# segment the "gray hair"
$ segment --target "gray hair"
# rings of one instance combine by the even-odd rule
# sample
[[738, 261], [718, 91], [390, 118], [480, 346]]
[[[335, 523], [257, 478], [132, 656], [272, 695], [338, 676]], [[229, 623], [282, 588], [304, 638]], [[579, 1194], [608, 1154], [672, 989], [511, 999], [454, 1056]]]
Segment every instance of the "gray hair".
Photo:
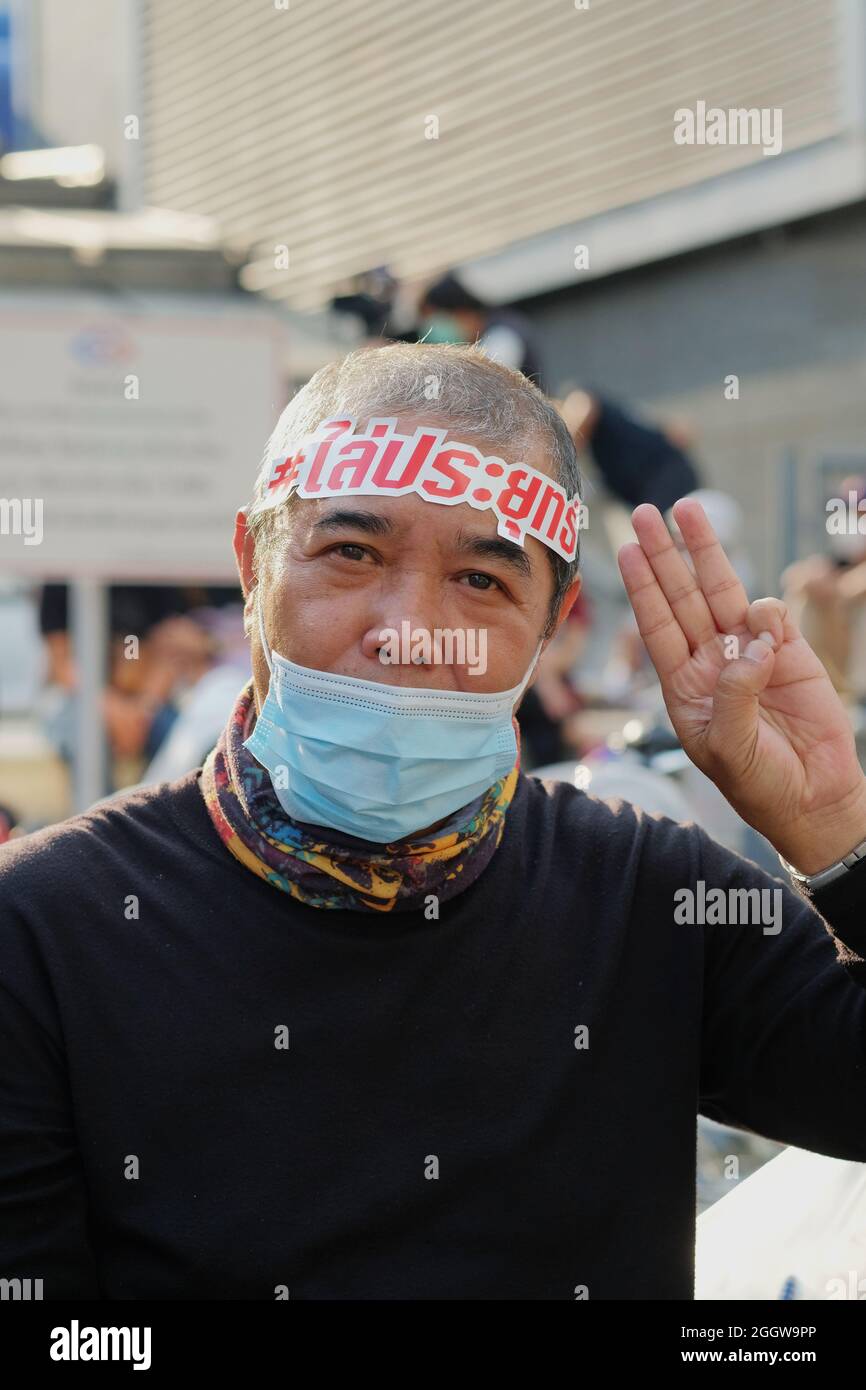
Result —
[[[345, 416], [361, 422], [375, 416], [419, 416], [426, 422], [446, 424], [461, 435], [504, 442], [519, 457], [540, 441], [555, 478], [570, 497], [580, 492], [581, 481], [574, 442], [561, 416], [543, 392], [521, 373], [492, 360], [476, 345], [394, 343], [384, 347], [356, 349], [342, 360], [320, 368], [286, 406], [268, 442], [247, 516], [258, 559], [267, 556], [286, 517], [299, 500], [293, 492], [279, 508], [267, 507], [266, 486], [274, 456], [295, 446], [327, 419]], [[545, 633], [551, 632], [564, 595], [577, 574], [579, 563], [579, 529], [578, 546], [571, 562], [546, 547], [553, 568], [554, 586]]]

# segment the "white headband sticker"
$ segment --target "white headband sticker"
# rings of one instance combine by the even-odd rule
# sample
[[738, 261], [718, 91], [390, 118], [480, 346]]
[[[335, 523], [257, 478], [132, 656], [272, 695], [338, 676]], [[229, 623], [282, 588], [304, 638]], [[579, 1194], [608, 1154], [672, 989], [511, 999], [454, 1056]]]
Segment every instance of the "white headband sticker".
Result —
[[525, 463], [510, 464], [498, 456], [484, 456], [474, 446], [446, 439], [447, 430], [421, 426], [411, 436], [396, 433], [397, 418], [371, 419], [365, 433], [354, 434], [354, 419], [328, 420], [296, 447], [272, 459], [262, 503], [267, 507], [278, 505], [294, 490], [303, 498], [367, 495], [398, 496], [413, 493], [428, 501], [446, 505], [466, 503], [477, 509], [492, 509], [497, 517], [499, 535], [522, 546], [529, 534], [568, 560], [575, 558], [581, 503], [577, 494], [571, 499], [558, 483]]

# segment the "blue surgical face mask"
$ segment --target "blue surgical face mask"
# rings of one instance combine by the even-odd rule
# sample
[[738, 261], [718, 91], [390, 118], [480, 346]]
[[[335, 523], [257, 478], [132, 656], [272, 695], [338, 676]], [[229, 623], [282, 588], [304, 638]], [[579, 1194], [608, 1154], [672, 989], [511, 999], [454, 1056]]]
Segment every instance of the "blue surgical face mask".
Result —
[[507, 691], [488, 694], [390, 685], [303, 667], [269, 650], [260, 604], [257, 600], [259, 627], [270, 674], [268, 694], [246, 747], [267, 770], [282, 808], [293, 820], [331, 828], [376, 843], [389, 844], [436, 824], [479, 796], [514, 767], [518, 747], [512, 723], [513, 710], [531, 677], [543, 643], [538, 646], [529, 669], [520, 684]]
[[460, 320], [454, 315], [443, 311], [427, 315], [421, 325], [421, 336], [425, 343], [435, 344], [464, 343], [470, 340]]

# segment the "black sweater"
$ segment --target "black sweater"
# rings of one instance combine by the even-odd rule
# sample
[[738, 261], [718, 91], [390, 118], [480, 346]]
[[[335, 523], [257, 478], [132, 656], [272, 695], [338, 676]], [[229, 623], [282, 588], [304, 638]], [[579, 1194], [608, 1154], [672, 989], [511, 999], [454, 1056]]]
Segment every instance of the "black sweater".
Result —
[[[0, 1277], [42, 1278], [45, 1299], [530, 1299], [693, 1298], [696, 1112], [839, 1157], [866, 1161], [866, 869], [861, 865], [815, 899], [837, 939], [804, 898], [691, 828], [521, 775], [501, 846], [480, 879], [428, 920], [421, 911], [377, 916], [301, 906], [242, 867], [217, 840], [192, 773], [177, 782], [130, 794], [6, 847], [0, 854]], [[678, 925], [674, 893], [702, 881], [710, 888], [755, 887], [783, 892], [784, 926], [776, 935], [760, 925]]]

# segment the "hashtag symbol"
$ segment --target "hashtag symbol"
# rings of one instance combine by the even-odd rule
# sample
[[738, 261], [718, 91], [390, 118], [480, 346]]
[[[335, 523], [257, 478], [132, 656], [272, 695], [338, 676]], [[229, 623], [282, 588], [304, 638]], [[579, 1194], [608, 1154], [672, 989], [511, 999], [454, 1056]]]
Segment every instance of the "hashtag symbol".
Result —
[[287, 457], [275, 466], [273, 476], [268, 485], [270, 490], [289, 485], [296, 477], [300, 466], [304, 458], [303, 452], [299, 452], [294, 455]]

